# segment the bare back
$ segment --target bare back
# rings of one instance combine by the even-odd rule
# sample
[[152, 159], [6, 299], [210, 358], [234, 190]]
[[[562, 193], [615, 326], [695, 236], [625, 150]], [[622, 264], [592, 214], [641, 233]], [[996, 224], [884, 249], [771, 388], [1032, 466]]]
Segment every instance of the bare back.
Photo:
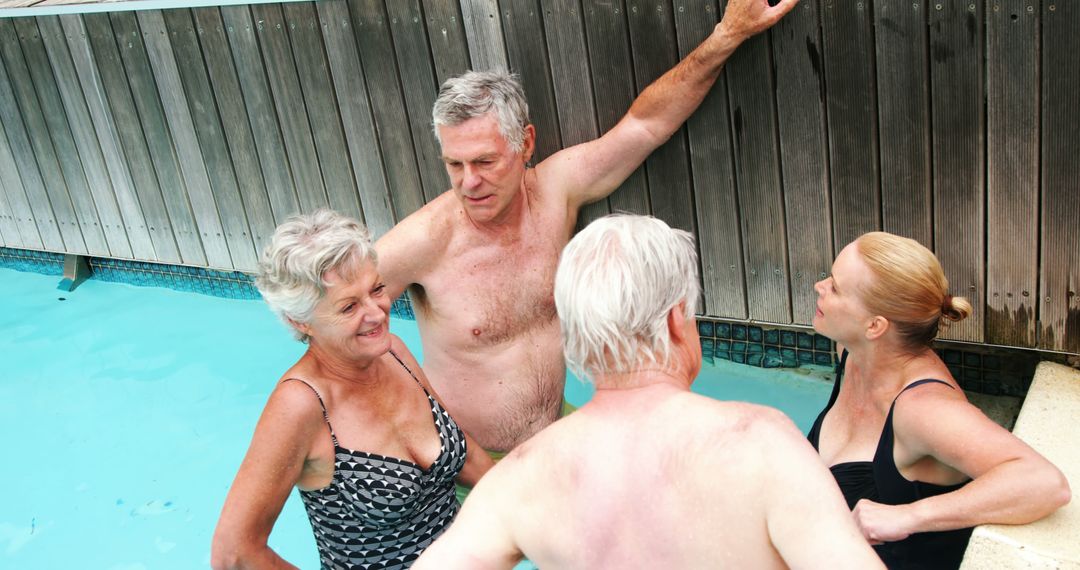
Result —
[[[458, 423], [486, 449], [506, 452], [558, 418], [566, 373], [553, 297], [553, 281], [559, 253], [568, 240], [577, 214], [569, 209], [564, 195], [540, 188], [533, 170], [524, 179], [521, 197], [525, 207], [515, 231], [500, 234], [482, 231], [469, 220], [452, 191], [441, 195], [384, 239], [415, 242], [415, 251], [427, 261], [405, 284], [410, 288], [424, 349], [424, 369]], [[393, 279], [393, 269], [379, 262], [389, 280]], [[395, 250], [403, 249], [402, 243], [395, 243]]]

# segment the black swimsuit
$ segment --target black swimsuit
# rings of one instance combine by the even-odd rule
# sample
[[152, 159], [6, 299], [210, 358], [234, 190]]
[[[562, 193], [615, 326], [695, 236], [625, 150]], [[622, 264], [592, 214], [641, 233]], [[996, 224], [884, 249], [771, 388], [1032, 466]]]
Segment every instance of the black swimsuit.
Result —
[[[330, 484], [321, 490], [299, 491], [314, 532], [323, 569], [347, 569], [356, 568], [392, 570], [409, 568], [422, 551], [448, 527], [458, 511], [454, 480], [465, 464], [466, 446], [463, 432], [439, 403], [425, 389], [441, 444], [440, 454], [428, 470], [410, 461], [340, 447], [334, 434], [325, 405], [317, 391], [308, 384], [318, 397], [335, 449], [334, 475]], [[395, 353], [390, 352], [415, 380], [415, 376]]]
[[[905, 391], [927, 383], [939, 383], [953, 388], [948, 383], [935, 379], [922, 379], [908, 385], [894, 399], [888, 414], [872, 461], [846, 462], [829, 467], [851, 509], [860, 499], [868, 499], [881, 504], [894, 505], [909, 504], [924, 498], [954, 491], [964, 486], [966, 482], [955, 485], [938, 485], [905, 479], [896, 467], [894, 457], [893, 409], [897, 398]], [[876, 551], [889, 569], [954, 569], [960, 566], [972, 528], [951, 531], [916, 533], [903, 540], [875, 546]], [[847, 355], [845, 351], [837, 368], [832, 395], [827, 405], [817, 418], [808, 435], [809, 442], [817, 449], [823, 419], [835, 403], [838, 396]]]

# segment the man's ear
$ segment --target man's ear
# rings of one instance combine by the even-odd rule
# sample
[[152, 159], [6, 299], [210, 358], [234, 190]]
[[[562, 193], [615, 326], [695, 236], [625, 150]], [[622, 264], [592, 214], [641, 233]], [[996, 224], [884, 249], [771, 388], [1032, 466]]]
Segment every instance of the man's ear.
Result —
[[866, 328], [865, 335], [868, 340], [876, 340], [882, 337], [891, 327], [891, 323], [884, 316], [874, 316]]
[[524, 127], [524, 134], [522, 146], [522, 156], [526, 164], [529, 163], [535, 150], [535, 133], [536, 133], [534, 125], [529, 124]]
[[687, 317], [685, 316], [686, 306], [685, 301], [679, 303], [672, 308], [667, 315], [667, 322], [669, 333], [673, 341], [680, 343], [687, 341], [685, 327]]

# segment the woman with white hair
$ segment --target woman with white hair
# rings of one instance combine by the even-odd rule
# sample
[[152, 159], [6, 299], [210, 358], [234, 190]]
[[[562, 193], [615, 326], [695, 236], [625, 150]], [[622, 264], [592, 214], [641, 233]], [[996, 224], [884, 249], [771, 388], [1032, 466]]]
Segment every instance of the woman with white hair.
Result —
[[302, 358], [283, 374], [260, 417], [249, 449], [226, 500], [212, 543], [213, 568], [269, 568], [292, 567], [269, 548], [266, 541], [285, 501], [294, 486], [299, 489], [314, 532], [323, 568], [406, 568], [448, 526], [458, 511], [454, 482], [472, 486], [492, 464], [487, 455], [465, 435], [441, 405], [419, 365], [402, 341], [388, 331], [390, 302], [376, 265], [376, 256], [365, 228], [359, 222], [323, 209], [310, 215], [296, 216], [279, 226], [263, 256], [256, 284], [269, 306], [308, 347]]
[[973, 526], [986, 523], [1022, 524], [1042, 518], [1070, 500], [1068, 482], [1051, 463], [972, 405], [930, 344], [944, 324], [966, 318], [973, 308], [966, 299], [948, 294], [948, 283], [935, 255], [916, 241], [883, 232], [866, 233], [842, 250], [832, 266], [832, 275], [816, 284], [817, 309], [813, 322], [816, 331], [836, 341], [841, 356], [832, 396], [810, 431], [809, 438], [833, 474], [862, 531], [889, 568], [958, 568]]

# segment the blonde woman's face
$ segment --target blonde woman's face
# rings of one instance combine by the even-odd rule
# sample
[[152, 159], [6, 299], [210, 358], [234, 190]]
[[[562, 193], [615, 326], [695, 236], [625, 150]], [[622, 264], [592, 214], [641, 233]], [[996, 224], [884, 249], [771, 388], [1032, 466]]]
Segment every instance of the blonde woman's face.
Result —
[[861, 297], [862, 286], [871, 273], [859, 254], [855, 242], [844, 248], [833, 263], [831, 275], [815, 284], [815, 290], [818, 295], [813, 325], [817, 332], [839, 342], [847, 344], [863, 332], [873, 316], [866, 307]]

